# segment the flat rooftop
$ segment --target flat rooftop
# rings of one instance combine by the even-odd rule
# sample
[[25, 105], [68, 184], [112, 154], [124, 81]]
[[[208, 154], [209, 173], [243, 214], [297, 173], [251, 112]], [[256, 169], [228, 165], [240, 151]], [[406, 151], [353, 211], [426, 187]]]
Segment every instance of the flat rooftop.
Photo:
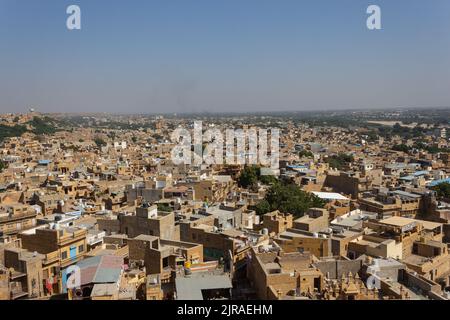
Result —
[[338, 193], [328, 192], [319, 192], [313, 191], [312, 193], [318, 197], [322, 199], [329, 200], [351, 200], [346, 197]]
[[395, 216], [394, 216], [381, 220], [380, 219], [380, 223], [388, 225], [390, 225], [398, 227], [403, 227], [412, 223], [416, 223], [417, 221], [418, 220], [403, 217]]
[[141, 234], [141, 235], [138, 236], [130, 240], [138, 240], [149, 241], [151, 242], [159, 239], [159, 237], [155, 236]]
[[203, 300], [202, 290], [221, 289], [232, 289], [232, 283], [230, 277], [226, 274], [220, 275], [216, 275], [207, 273], [203, 273], [197, 274], [193, 273], [190, 277], [177, 277], [175, 280], [175, 284], [177, 295], [177, 300]]
[[412, 254], [406, 258], [403, 259], [403, 262], [409, 264], [413, 265], [420, 266], [427, 262], [431, 260], [431, 258], [417, 255], [413, 254]]
[[380, 223], [391, 225], [399, 227], [403, 227], [409, 224], [416, 223], [421, 223], [426, 230], [433, 230], [437, 228], [442, 227], [442, 223], [433, 222], [424, 220], [413, 219], [404, 217], [394, 216], [395, 217], [391, 217], [381, 220], [380, 219]]
[[333, 225], [347, 227], [349, 228], [357, 226], [362, 226], [362, 222], [366, 219], [376, 219], [377, 217], [377, 213], [365, 211], [361, 211], [355, 212], [351, 212], [342, 216], [338, 217], [332, 221], [331, 222], [330, 224]]

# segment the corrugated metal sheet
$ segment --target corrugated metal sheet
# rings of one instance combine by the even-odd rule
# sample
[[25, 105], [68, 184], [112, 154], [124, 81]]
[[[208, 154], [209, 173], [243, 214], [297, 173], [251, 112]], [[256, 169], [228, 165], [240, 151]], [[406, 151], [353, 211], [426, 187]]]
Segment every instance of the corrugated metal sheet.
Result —
[[121, 273], [121, 268], [98, 268], [94, 278], [93, 281], [95, 283], [114, 283], [119, 281]]
[[80, 261], [77, 265], [81, 270], [81, 284], [83, 285], [91, 283], [115, 283], [119, 281], [121, 275], [123, 263], [123, 257], [117, 256], [106, 255], [104, 256], [97, 256], [93, 257]]
[[81, 285], [92, 283], [94, 278], [97, 271], [97, 267], [95, 266], [91, 266], [81, 270]]
[[442, 183], [450, 183], [450, 178], [448, 178], [446, 179], [436, 180], [431, 182], [428, 186], [433, 187], [438, 185]]

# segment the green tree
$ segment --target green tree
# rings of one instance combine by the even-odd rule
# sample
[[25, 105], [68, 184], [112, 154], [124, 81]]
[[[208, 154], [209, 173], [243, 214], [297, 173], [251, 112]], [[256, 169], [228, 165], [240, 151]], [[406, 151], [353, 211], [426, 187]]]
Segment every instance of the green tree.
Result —
[[27, 132], [27, 130], [25, 126], [19, 125], [10, 126], [4, 125], [0, 125], [0, 142], [9, 137], [18, 137]]
[[300, 158], [305, 157], [311, 158], [313, 157], [313, 153], [310, 151], [306, 150], [302, 150], [299, 152], [299, 156]]
[[256, 184], [258, 180], [258, 168], [255, 166], [247, 166], [249, 167], [245, 167], [238, 179], [238, 184], [240, 187], [247, 188], [252, 186]]
[[437, 192], [438, 197], [446, 198], [450, 198], [450, 183], [446, 182], [442, 183], [441, 183], [433, 187], [432, 189]]
[[398, 144], [400, 145], [394, 145], [392, 148], [392, 150], [407, 153], [411, 150], [410, 149], [407, 145], [403, 144]]
[[29, 122], [27, 123], [34, 127], [35, 128], [31, 131], [36, 135], [49, 134], [53, 134], [57, 131], [54, 124], [54, 120], [48, 117], [43, 118], [37, 117], [33, 117], [33, 119]]
[[3, 171], [6, 167], [6, 165], [1, 159], [0, 162], [0, 172], [4, 172]]
[[238, 180], [238, 184], [240, 187], [247, 188], [255, 185], [258, 181], [262, 183], [263, 184], [269, 185], [274, 183], [278, 181], [278, 180], [275, 176], [269, 175], [261, 175], [261, 168], [258, 166], [249, 166], [245, 167], [240, 176]]
[[158, 211], [167, 212], [173, 212], [173, 210], [169, 205], [164, 203], [159, 203], [161, 204], [157, 204], [157, 209]]
[[265, 197], [256, 207], [256, 211], [259, 215], [278, 210], [284, 213], [292, 213], [296, 217], [303, 216], [308, 209], [314, 207], [323, 207], [325, 203], [324, 201], [313, 194], [301, 190], [297, 185], [290, 183], [286, 184], [277, 182], [270, 188]]
[[105, 146], [108, 144], [101, 138], [98, 137], [94, 139], [94, 141], [98, 148], [99, 147]]
[[345, 166], [353, 162], [355, 160], [354, 159], [353, 155], [348, 155], [344, 153], [339, 153], [338, 155], [334, 155], [330, 157], [328, 157], [325, 161], [333, 168], [337, 168], [338, 170], [342, 170]]
[[263, 215], [264, 214], [272, 211], [270, 203], [265, 199], [262, 200], [262, 201], [258, 203], [255, 209], [256, 209], [256, 213], [259, 215]]
[[261, 175], [259, 169], [258, 179], [261, 183], [267, 185], [271, 185], [277, 182], [278, 180], [275, 176], [271, 175]]

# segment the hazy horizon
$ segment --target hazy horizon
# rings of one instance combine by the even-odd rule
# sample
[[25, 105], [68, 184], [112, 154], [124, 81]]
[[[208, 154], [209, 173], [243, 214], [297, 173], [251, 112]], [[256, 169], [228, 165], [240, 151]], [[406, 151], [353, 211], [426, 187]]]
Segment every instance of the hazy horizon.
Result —
[[[92, 111], [80, 112], [72, 111], [66, 111], [46, 112], [39, 110], [35, 110], [33, 107], [33, 111], [46, 115], [64, 115], [73, 116], [82, 115], [91, 116], [96, 115], [131, 116], [139, 115], [148, 116], [158, 116], [163, 115], [171, 116], [175, 115], [179, 116], [204, 115], [206, 116], [211, 115], [228, 115], [232, 116], [237, 115], [244, 115], [267, 116], [283, 114], [288, 115], [300, 113], [344, 113], [373, 112], [380, 112], [384, 111], [389, 112], [403, 112], [408, 111], [417, 112], [421, 112], [450, 110], [450, 107], [433, 107], [402, 107], [372, 108], [366, 109], [356, 108], [344, 109], [314, 109], [290, 110], [244, 111], [209, 111], [191, 112], [187, 111], [175, 112], [168, 111], [156, 112], [134, 112]], [[21, 113], [28, 112], [31, 110], [29, 109], [18, 112], [8, 112], [11, 113]]]
[[[306, 0], [191, 1], [128, 1], [44, 0], [40, 1], [0, 0], [0, 113], [24, 112], [32, 107], [43, 113], [111, 113], [131, 114], [184, 113], [252, 113], [310, 111], [374, 110], [408, 108], [450, 108], [450, 1], [401, 0], [397, 1], [377, 0], [344, 0], [340, 1]], [[82, 30], [69, 31], [66, 27], [66, 7], [72, 4], [80, 5], [82, 14]], [[380, 5], [382, 12], [382, 30], [369, 31], [366, 26], [366, 9], [371, 4]]]

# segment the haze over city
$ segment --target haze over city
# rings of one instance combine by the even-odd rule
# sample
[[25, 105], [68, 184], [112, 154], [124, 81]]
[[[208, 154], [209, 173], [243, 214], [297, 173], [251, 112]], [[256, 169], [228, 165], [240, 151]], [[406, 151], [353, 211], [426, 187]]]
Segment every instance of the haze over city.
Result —
[[[432, 7], [425, 0], [403, 1], [311, 1], [255, 1], [133, 1], [60, 1], [54, 0], [32, 1], [0, 0], [0, 112], [26, 112], [31, 106], [42, 112], [111, 112], [144, 113], [173, 112], [232, 112], [358, 109], [409, 107], [446, 107], [450, 106], [450, 2], [445, 0], [434, 0]], [[82, 29], [70, 31], [66, 27], [66, 7], [75, 3], [81, 8]], [[367, 30], [367, 6], [373, 3], [381, 7], [382, 30]]]
[[[128, 0], [0, 0], [0, 305], [1, 315], [29, 312], [56, 318], [74, 310], [91, 319], [95, 303], [103, 319], [170, 316], [180, 319], [280, 319], [284, 316], [358, 317], [365, 320], [374, 315], [396, 319], [410, 319], [415, 301], [427, 302], [427, 312], [437, 316], [439, 303], [447, 309], [450, 296], [450, 1], [446, 0]], [[41, 301], [26, 308], [16, 306], [18, 300]], [[60, 301], [84, 301], [79, 309]], [[398, 317], [380, 304], [391, 304], [399, 313]], [[408, 301], [400, 309], [390, 301]], [[355, 299], [361, 303], [362, 312], [355, 310]]]

